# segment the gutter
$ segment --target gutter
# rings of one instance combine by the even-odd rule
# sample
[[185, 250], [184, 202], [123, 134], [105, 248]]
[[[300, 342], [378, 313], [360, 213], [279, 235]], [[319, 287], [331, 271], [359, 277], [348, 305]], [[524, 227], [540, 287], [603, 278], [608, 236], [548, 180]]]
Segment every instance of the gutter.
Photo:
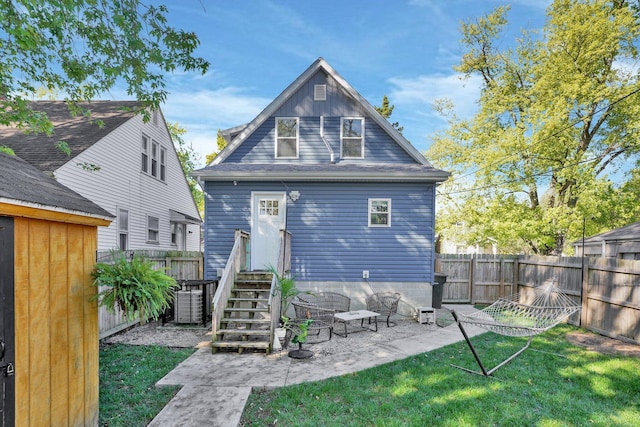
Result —
[[326, 140], [324, 137], [324, 116], [320, 116], [320, 136], [330, 154], [330, 163], [334, 164], [335, 162], [335, 155], [333, 150], [331, 146]]

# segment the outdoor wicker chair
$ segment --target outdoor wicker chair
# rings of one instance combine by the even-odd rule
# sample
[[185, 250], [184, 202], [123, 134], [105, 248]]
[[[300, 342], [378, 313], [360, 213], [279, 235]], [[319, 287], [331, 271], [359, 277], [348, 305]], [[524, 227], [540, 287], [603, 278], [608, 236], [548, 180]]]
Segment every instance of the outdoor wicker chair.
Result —
[[299, 294], [297, 297], [300, 302], [318, 306], [322, 308], [334, 310], [336, 312], [345, 312], [350, 311], [350, 298], [342, 294], [334, 292], [318, 292], [314, 293], [309, 293]]
[[349, 311], [350, 307], [350, 298], [344, 295], [333, 292], [318, 292], [316, 293], [307, 293], [299, 294], [292, 303], [295, 313], [296, 321], [299, 321], [310, 318], [314, 321], [309, 327], [309, 332], [316, 330], [318, 335], [322, 329], [329, 329], [329, 340], [332, 337], [334, 324], [334, 316], [336, 313]]
[[316, 331], [318, 336], [322, 329], [329, 329], [329, 339], [332, 338], [334, 323], [334, 314], [337, 312], [333, 309], [323, 308], [313, 304], [306, 304], [299, 300], [297, 301], [291, 302], [295, 312], [295, 318], [294, 322], [300, 322], [306, 319], [312, 319], [313, 321], [308, 327], [308, 332]]
[[[401, 295], [399, 293], [391, 292], [382, 292], [380, 293], [375, 293], [368, 296], [366, 300], [367, 310], [379, 313], [383, 316], [386, 316], [387, 327], [390, 327], [390, 317], [396, 314]], [[395, 325], [392, 321], [391, 323]]]

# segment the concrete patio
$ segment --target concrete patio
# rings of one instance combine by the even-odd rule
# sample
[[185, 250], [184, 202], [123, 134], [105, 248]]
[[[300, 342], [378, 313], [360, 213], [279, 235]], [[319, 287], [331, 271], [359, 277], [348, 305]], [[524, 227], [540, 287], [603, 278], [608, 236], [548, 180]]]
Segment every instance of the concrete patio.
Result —
[[[464, 339], [455, 322], [447, 327], [437, 327], [414, 336], [406, 337], [369, 347], [358, 347], [349, 352], [302, 360], [289, 358], [284, 351], [269, 355], [260, 354], [212, 353], [210, 348], [201, 348], [158, 382], [157, 386], [170, 385], [184, 386], [149, 425], [157, 427], [176, 426], [237, 426], [252, 388], [272, 388], [325, 379], [358, 371], [436, 349]], [[475, 311], [471, 305], [456, 305], [454, 310], [464, 313]], [[471, 337], [485, 331], [474, 327], [467, 330]], [[333, 337], [337, 341], [343, 338]]]

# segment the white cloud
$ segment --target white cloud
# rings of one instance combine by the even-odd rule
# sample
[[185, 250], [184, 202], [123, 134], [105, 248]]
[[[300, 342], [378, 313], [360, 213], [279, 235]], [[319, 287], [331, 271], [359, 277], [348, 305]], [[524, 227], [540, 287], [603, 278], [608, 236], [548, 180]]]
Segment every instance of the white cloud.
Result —
[[436, 116], [432, 110], [435, 100], [445, 98], [452, 100], [456, 108], [457, 115], [464, 118], [473, 115], [477, 108], [476, 102], [480, 95], [481, 79], [475, 76], [465, 79], [456, 74], [439, 74], [422, 75], [412, 78], [404, 78], [396, 77], [388, 80], [394, 87], [390, 94], [391, 99], [396, 103], [415, 107], [416, 113]]
[[189, 92], [174, 92], [169, 95], [167, 101], [163, 106], [163, 112], [166, 120], [170, 122], [177, 122], [187, 130], [185, 141], [192, 144], [195, 151], [201, 155], [200, 163], [204, 164], [205, 156], [217, 150], [216, 140], [218, 128], [222, 130], [249, 122], [259, 114], [271, 100], [266, 98], [254, 97], [245, 94], [243, 89], [235, 87], [229, 87], [216, 90], [204, 90]]

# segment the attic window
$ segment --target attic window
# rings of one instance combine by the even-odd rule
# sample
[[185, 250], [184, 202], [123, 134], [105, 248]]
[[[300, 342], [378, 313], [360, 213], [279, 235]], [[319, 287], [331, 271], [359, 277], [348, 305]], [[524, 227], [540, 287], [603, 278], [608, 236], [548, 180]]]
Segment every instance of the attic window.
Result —
[[326, 101], [326, 84], [322, 84], [324, 85], [314, 85], [314, 100], [317, 101]]
[[346, 117], [341, 119], [341, 154], [342, 158], [364, 158], [364, 118], [354, 118]]
[[298, 118], [292, 117], [280, 117], [276, 119], [276, 125], [275, 158], [289, 158], [293, 159], [298, 158]]

